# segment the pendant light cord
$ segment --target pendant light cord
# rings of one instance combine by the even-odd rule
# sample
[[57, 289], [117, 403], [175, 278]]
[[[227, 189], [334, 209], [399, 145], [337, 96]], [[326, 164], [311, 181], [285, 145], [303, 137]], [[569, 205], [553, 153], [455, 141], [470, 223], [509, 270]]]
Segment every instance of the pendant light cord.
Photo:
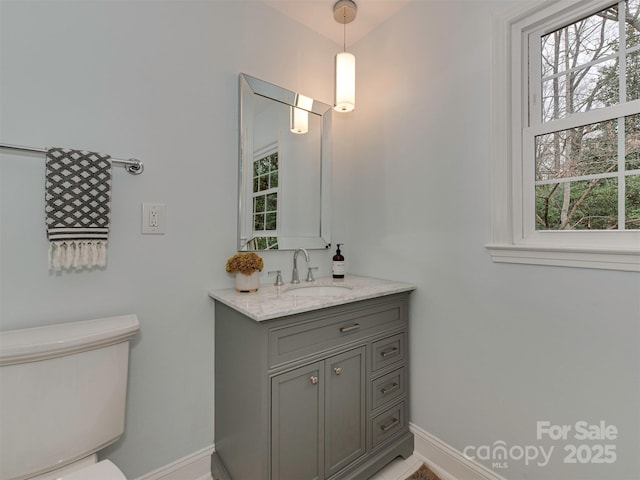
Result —
[[343, 51], [346, 52], [346, 7], [343, 7]]

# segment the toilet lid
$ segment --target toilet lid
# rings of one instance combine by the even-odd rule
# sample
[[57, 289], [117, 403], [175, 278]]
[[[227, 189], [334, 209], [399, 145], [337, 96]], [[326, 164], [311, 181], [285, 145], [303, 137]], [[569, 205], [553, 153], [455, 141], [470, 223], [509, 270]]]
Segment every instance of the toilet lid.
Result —
[[126, 480], [126, 478], [119, 468], [109, 460], [104, 460], [85, 468], [83, 468], [60, 478], [59, 480]]

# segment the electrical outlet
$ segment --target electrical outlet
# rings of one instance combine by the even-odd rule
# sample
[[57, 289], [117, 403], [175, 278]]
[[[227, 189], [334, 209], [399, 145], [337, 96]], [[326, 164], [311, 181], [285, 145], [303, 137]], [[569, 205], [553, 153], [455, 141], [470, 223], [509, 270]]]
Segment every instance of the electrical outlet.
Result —
[[142, 203], [142, 234], [165, 234], [166, 212], [166, 205], [158, 203]]

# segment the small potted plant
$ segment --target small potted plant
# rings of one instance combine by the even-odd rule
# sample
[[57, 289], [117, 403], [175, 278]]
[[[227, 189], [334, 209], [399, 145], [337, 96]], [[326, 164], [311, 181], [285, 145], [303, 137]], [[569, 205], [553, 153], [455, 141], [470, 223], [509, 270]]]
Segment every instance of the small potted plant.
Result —
[[238, 253], [227, 260], [226, 267], [226, 271], [231, 274], [235, 274], [236, 288], [237, 292], [256, 292], [259, 287], [259, 273], [264, 267], [264, 263], [261, 257], [255, 253], [251, 252], [247, 253]]

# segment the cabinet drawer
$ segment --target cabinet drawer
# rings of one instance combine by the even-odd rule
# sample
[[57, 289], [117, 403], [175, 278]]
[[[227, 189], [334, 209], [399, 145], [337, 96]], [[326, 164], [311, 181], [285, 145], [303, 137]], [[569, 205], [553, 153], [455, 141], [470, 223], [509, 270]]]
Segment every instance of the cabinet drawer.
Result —
[[394, 371], [372, 381], [372, 411], [399, 398], [406, 392], [406, 369], [403, 367]]
[[384, 367], [405, 360], [406, 347], [405, 334], [401, 333], [375, 342], [373, 343], [372, 354], [372, 371], [378, 370]]
[[406, 321], [402, 302], [393, 302], [387, 304], [346, 312], [339, 314], [300, 322], [293, 325], [273, 328], [269, 330], [269, 363], [270, 367], [286, 362], [291, 361], [337, 346], [383, 332], [393, 328], [401, 328]]
[[384, 412], [372, 418], [372, 426], [371, 430], [372, 434], [372, 448], [374, 448], [389, 438], [400, 432], [405, 431], [407, 427], [406, 409], [404, 401], [390, 408]]

